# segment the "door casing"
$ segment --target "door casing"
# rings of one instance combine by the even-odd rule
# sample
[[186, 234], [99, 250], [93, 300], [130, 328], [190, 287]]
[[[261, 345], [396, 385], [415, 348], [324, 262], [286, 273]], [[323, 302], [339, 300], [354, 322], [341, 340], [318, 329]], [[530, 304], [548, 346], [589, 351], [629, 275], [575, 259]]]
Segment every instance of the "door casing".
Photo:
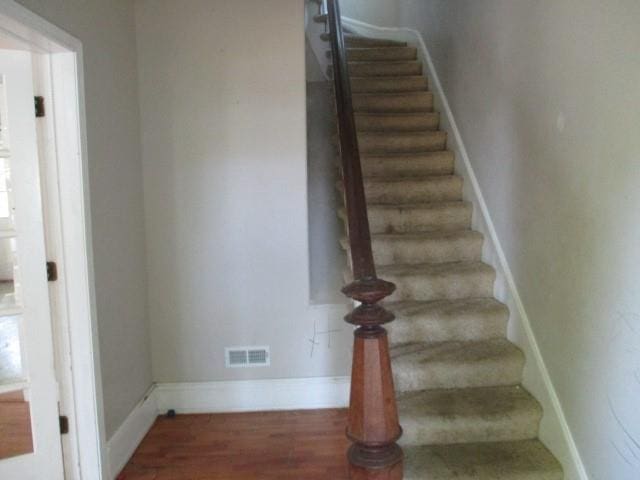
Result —
[[95, 300], [91, 230], [89, 211], [89, 193], [82, 43], [78, 40], [12, 0], [0, 0], [0, 32], [27, 46], [34, 55], [34, 83], [36, 94], [45, 96], [46, 122], [38, 124], [39, 146], [48, 259], [57, 262], [59, 279], [49, 290], [53, 317], [59, 394], [62, 411], [70, 419], [70, 432], [63, 440], [65, 478], [71, 480], [108, 479], [110, 474], [106, 460], [106, 446]]

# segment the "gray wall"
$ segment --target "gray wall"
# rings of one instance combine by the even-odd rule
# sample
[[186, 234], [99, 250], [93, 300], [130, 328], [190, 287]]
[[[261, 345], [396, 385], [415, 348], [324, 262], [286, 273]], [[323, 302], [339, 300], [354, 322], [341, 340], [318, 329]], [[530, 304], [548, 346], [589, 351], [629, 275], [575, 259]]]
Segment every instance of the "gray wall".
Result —
[[[286, 378], [347, 375], [350, 368], [351, 329], [343, 322], [344, 307], [310, 306], [305, 78], [304, 3], [297, 0], [242, 0], [191, 0], [187, 5], [171, 0], [140, 0], [136, 2], [149, 272], [149, 289], [154, 379], [162, 383], [267, 378]], [[225, 368], [224, 347], [270, 345], [272, 366], [265, 368]]]
[[528, 314], [576, 443], [592, 480], [633, 480], [640, 477], [640, 301], [640, 225], [638, 214], [640, 192], [640, 4], [635, 0], [561, 0], [557, 1], [467, 0], [397, 1], [396, 24], [420, 29], [432, 54]]
[[23, 5], [82, 41], [84, 49], [88, 146], [96, 293], [107, 438], [111, 436], [151, 385], [150, 343], [147, 316], [147, 289], [139, 119], [133, 2], [121, 0], [17, 0]]

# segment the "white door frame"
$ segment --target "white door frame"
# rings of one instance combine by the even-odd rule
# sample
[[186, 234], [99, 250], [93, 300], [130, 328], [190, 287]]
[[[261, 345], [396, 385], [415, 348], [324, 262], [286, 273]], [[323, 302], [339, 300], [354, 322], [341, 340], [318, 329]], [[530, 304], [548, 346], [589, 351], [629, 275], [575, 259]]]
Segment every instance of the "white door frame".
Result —
[[64, 316], [57, 333], [63, 337], [56, 339], [65, 349], [59, 374], [61, 399], [71, 415], [69, 440], [65, 440], [65, 460], [67, 479], [97, 480], [108, 477], [100, 368], [98, 334], [95, 302], [93, 261], [89, 207], [89, 189], [84, 88], [83, 55], [81, 42], [12, 0], [0, 0], [0, 29], [20, 42], [29, 45], [33, 51], [47, 57], [51, 99], [46, 103], [50, 110], [53, 140], [46, 147], [47, 169], [41, 173], [48, 200], [56, 203], [45, 215], [49, 214], [48, 241], [53, 242], [59, 273], [59, 280], [52, 299], [58, 312]]

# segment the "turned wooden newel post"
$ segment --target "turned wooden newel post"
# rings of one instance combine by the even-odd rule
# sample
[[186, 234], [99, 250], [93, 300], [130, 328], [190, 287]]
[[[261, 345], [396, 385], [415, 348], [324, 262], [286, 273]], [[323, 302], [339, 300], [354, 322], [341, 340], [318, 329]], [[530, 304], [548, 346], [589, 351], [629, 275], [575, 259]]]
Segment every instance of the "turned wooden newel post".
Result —
[[367, 207], [353, 106], [346, 45], [342, 29], [339, 0], [327, 0], [326, 5], [331, 47], [340, 151], [351, 261], [355, 281], [345, 287], [343, 293], [361, 304], [346, 317], [346, 321], [358, 327], [355, 331], [350, 403], [347, 436], [353, 443], [348, 452], [351, 480], [403, 480], [403, 454], [396, 442], [403, 433], [399, 424], [392, 373], [387, 333], [383, 326], [395, 317], [377, 303], [395, 292], [395, 285], [377, 278], [367, 212]]
[[393, 293], [395, 286], [391, 283], [375, 278], [356, 281], [344, 288], [343, 293], [362, 304], [346, 317], [346, 321], [359, 327], [355, 332], [349, 416], [347, 435], [353, 444], [349, 450], [350, 476], [351, 480], [401, 480], [403, 476], [403, 454], [396, 442], [402, 434], [397, 411], [389, 351], [387, 333], [382, 325], [393, 320], [394, 316], [376, 303]]

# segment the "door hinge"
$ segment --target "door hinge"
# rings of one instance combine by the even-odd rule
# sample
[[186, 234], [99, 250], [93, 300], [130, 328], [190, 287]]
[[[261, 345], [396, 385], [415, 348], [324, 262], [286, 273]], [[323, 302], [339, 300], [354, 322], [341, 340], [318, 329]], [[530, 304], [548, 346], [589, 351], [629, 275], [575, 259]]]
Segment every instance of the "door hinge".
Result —
[[36, 118], [46, 117], [45, 116], [45, 100], [43, 96], [36, 96], [34, 97], [35, 107], [35, 112]]
[[64, 435], [69, 433], [69, 420], [67, 416], [59, 416], [60, 433]]
[[58, 280], [58, 273], [57, 264], [54, 262], [46, 262], [47, 279], [49, 282], [53, 282]]

